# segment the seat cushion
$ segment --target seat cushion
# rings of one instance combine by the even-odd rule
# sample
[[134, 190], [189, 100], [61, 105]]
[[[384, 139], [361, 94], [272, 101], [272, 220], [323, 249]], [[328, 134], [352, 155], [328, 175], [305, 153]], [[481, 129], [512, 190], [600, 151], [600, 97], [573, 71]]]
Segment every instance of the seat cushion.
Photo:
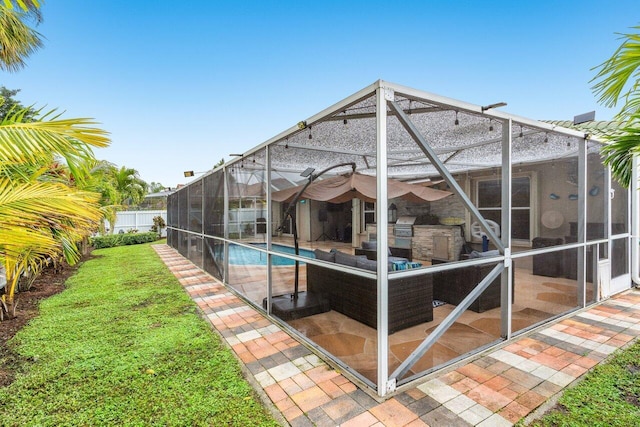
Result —
[[330, 262], [335, 262], [335, 253], [333, 252], [326, 252], [319, 249], [315, 249], [314, 252], [315, 258], [319, 260]]
[[357, 266], [357, 259], [359, 258], [363, 259], [362, 258], [366, 259], [366, 256], [362, 255], [363, 256], [357, 256], [337, 251], [335, 254], [335, 263], [355, 267]]
[[[365, 241], [363, 242], [362, 243], [362, 249], [365, 250], [371, 250], [376, 251], [377, 249], [377, 242], [375, 241]], [[391, 249], [387, 247], [387, 251], [388, 255], [391, 255]]]
[[377, 242], [375, 241], [363, 241], [362, 244], [362, 249], [369, 250], [376, 250], [377, 248]]
[[377, 261], [364, 258], [359, 258], [358, 256], [356, 263], [356, 267], [359, 268], [372, 271], [377, 271]]
[[469, 259], [476, 258], [497, 256], [501, 255], [500, 254], [498, 250], [491, 250], [486, 252], [472, 251], [469, 255]]

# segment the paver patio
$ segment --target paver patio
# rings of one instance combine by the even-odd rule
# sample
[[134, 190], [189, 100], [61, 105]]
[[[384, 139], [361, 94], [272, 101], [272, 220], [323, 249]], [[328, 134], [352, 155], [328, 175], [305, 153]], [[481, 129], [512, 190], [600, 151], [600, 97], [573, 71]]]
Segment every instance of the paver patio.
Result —
[[470, 362], [431, 377], [381, 402], [359, 389], [357, 385], [230, 291], [218, 281], [200, 269], [167, 245], [154, 245], [154, 249], [246, 368], [249, 375], [291, 426], [430, 426], [447, 425], [510, 426], [529, 414], [584, 374], [591, 368], [640, 335], [640, 291], [634, 289], [622, 293], [596, 306], [575, 313], [569, 317], [533, 331], [497, 349], [489, 350]]

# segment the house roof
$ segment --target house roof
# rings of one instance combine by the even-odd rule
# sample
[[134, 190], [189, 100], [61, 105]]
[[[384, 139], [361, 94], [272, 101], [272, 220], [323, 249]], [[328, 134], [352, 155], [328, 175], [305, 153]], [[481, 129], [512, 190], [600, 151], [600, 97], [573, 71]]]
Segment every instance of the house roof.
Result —
[[570, 129], [573, 129], [584, 132], [589, 135], [603, 140], [607, 136], [612, 136], [621, 135], [625, 133], [623, 130], [624, 124], [618, 121], [607, 121], [603, 120], [599, 121], [592, 121], [576, 124], [575, 124], [570, 120], [553, 120], [547, 121], [545, 120], [544, 122]]
[[151, 198], [166, 197], [175, 192], [176, 190], [177, 189], [173, 189], [171, 190], [166, 190], [158, 192], [152, 193], [150, 193], [144, 196], [145, 200], [147, 198]]

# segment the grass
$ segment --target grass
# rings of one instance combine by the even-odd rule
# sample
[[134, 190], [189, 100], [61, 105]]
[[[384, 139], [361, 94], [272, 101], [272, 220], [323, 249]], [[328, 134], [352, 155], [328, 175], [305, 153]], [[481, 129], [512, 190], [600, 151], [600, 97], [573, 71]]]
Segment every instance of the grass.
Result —
[[623, 351], [616, 353], [612, 359], [606, 363], [596, 367], [575, 387], [565, 391], [555, 408], [540, 419], [530, 425], [535, 426], [588, 426], [592, 427], [603, 426], [617, 426], [624, 427], [640, 425], [640, 340]]
[[278, 425], [257, 399], [251, 387], [243, 378], [237, 361], [198, 314], [194, 304], [149, 245], [145, 244], [97, 250], [66, 283], [67, 290], [42, 302], [39, 315], [10, 342], [13, 350], [28, 361], [11, 385], [0, 389], [0, 423], [4, 426], [146, 425], [179, 426], [209, 425], [216, 426]]

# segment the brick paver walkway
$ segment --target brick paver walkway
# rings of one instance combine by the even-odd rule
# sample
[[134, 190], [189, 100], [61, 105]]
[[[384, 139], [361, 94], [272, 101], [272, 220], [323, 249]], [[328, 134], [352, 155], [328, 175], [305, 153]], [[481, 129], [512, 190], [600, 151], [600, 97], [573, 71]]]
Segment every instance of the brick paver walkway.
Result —
[[520, 338], [501, 348], [487, 353], [473, 361], [397, 394], [383, 402], [379, 402], [358, 388], [354, 383], [330, 366], [260, 313], [232, 293], [222, 284], [198, 268], [167, 245], [154, 245], [155, 250], [251, 374], [289, 424], [293, 426], [447, 426], [510, 426], [530, 413], [616, 350], [640, 335], [640, 291], [632, 290], [621, 294], [603, 303]]

